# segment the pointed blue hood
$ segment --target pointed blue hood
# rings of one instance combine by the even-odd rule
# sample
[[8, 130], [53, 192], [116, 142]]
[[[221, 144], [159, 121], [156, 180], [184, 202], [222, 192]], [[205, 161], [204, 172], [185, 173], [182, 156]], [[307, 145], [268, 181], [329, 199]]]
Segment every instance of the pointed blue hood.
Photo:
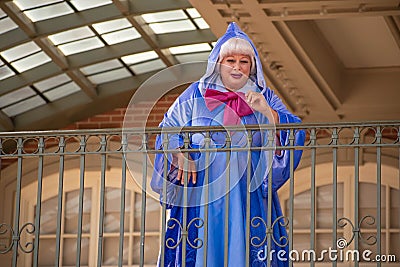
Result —
[[221, 47], [227, 41], [232, 38], [240, 38], [245, 40], [249, 42], [252, 47], [254, 51], [256, 67], [256, 71], [254, 76], [250, 77], [258, 86], [262, 93], [266, 90], [267, 86], [265, 81], [261, 62], [257, 50], [255, 46], [251, 40], [240, 28], [235, 22], [231, 22], [228, 26], [226, 33], [221, 37], [218, 40], [215, 46], [208, 57], [208, 61], [206, 73], [201, 77], [199, 85], [200, 92], [204, 95], [204, 89], [209, 87], [207, 86], [214, 81], [213, 77], [216, 74], [215, 69], [217, 65]]

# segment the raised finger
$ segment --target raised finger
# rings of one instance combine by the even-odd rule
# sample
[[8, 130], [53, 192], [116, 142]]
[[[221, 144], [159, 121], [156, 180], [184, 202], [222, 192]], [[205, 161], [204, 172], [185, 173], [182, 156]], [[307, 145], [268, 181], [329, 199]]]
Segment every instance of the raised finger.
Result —
[[184, 185], [185, 181], [185, 176], [187, 175], [188, 182], [190, 179], [190, 173], [187, 171], [183, 171], [182, 174], [181, 180], [181, 184]]
[[253, 100], [253, 98], [252, 94], [249, 94], [246, 100], [247, 100], [247, 102], [251, 104]]
[[179, 168], [178, 171], [177, 176], [177, 180], [180, 181], [182, 177], [183, 171], [183, 170]]
[[198, 172], [194, 171], [192, 173], [192, 180], [193, 184], [196, 184], [197, 180], [197, 173]]

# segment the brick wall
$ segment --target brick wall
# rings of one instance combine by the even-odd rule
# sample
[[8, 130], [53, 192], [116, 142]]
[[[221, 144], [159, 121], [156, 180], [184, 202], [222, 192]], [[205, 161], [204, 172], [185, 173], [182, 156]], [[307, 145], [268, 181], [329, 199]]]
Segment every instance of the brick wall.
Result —
[[[160, 99], [155, 105], [151, 102], [140, 103], [139, 105], [135, 106], [134, 114], [130, 113], [128, 118], [129, 124], [124, 126], [133, 127], [140, 127], [144, 125], [148, 127], [157, 127], [161, 121], [164, 114], [175, 100], [179, 94], [168, 94]], [[115, 128], [122, 128], [123, 126], [124, 117], [126, 112], [126, 108], [118, 108], [111, 111], [91, 117], [87, 119], [74, 123], [64, 128], [69, 130], [76, 129], [92, 129]], [[147, 118], [147, 113], [149, 115]]]
[[[180, 95], [176, 93], [174, 94], [169, 94], [161, 98], [155, 105], [152, 103], [142, 103], [134, 109], [135, 111], [131, 118], [129, 118], [132, 123], [125, 126], [132, 127], [139, 127], [143, 126], [152, 127], [157, 127], [163, 118], [164, 114], [175, 100]], [[64, 130], [87, 129], [121, 128], [122, 128], [126, 111], [126, 108], [118, 108], [111, 111], [91, 117], [81, 121], [76, 122], [68, 126], [63, 128]], [[38, 145], [37, 141], [32, 141], [24, 143], [24, 150], [28, 153], [34, 153], [37, 149]], [[16, 158], [10, 159], [5, 159], [0, 160], [0, 170], [16, 162]], [[56, 146], [58, 145], [55, 139], [54, 142], [46, 142], [46, 148]], [[149, 141], [149, 145], [153, 145], [154, 141], [154, 135]], [[13, 143], [11, 150], [15, 151], [17, 145]], [[148, 118], [145, 114], [149, 114]], [[148, 112], [150, 108], [150, 113]]]

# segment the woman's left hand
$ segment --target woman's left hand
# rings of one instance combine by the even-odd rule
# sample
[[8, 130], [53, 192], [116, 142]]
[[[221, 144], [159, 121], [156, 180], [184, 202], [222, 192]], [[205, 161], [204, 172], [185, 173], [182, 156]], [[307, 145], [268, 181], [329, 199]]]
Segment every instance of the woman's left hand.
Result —
[[248, 91], [245, 95], [247, 103], [252, 109], [257, 111], [261, 113], [268, 118], [268, 120], [272, 123], [279, 123], [278, 115], [276, 111], [271, 108], [268, 104], [264, 96], [260, 93], [252, 91]]

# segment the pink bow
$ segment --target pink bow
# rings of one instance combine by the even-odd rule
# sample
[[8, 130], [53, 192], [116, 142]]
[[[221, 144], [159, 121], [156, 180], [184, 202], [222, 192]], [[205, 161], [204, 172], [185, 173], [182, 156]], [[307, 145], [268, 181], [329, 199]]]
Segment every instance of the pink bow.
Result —
[[221, 92], [217, 90], [211, 89], [207, 89], [205, 93], [205, 100], [207, 108], [211, 111], [224, 103], [226, 104], [224, 110], [224, 114], [223, 121], [224, 125], [237, 125], [241, 123], [241, 117], [252, 114], [253, 110], [250, 107], [245, 100], [245, 94], [241, 92]]

